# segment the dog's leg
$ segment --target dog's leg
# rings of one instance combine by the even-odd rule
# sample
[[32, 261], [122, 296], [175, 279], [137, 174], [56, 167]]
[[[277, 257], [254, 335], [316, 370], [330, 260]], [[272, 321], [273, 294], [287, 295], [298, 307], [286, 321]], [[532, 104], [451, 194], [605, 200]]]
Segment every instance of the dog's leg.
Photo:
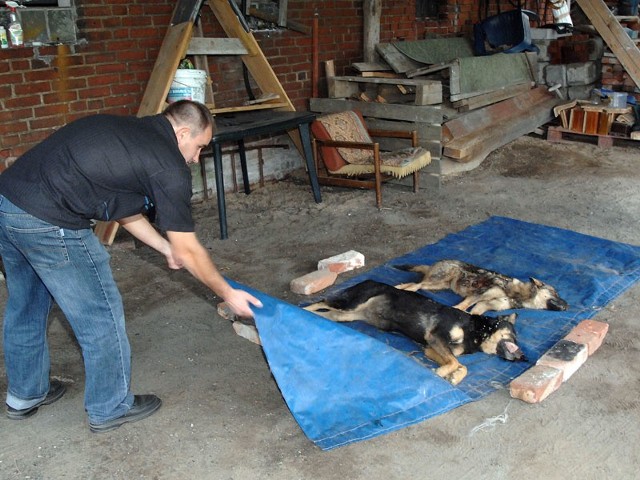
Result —
[[484, 300], [479, 302], [471, 309], [470, 314], [481, 315], [488, 311], [500, 311], [505, 310], [511, 308], [511, 303], [508, 297], [502, 297], [500, 298], [493, 298], [488, 300]]
[[425, 349], [425, 355], [430, 359], [437, 363], [440, 367], [436, 369], [436, 374], [442, 378], [449, 381], [452, 385], [456, 385], [462, 381], [467, 375], [467, 369], [464, 365], [460, 364], [458, 360], [452, 353], [448, 346], [441, 340], [432, 335], [428, 335], [428, 345]]
[[403, 283], [405, 284], [400, 284], [395, 286], [395, 288], [403, 290], [411, 291], [415, 292], [423, 288], [421, 283]]
[[480, 296], [476, 295], [472, 295], [472, 296], [465, 297], [462, 301], [455, 305], [454, 304], [454, 308], [464, 311], [467, 311], [469, 307], [470, 307], [475, 304], [480, 300]]

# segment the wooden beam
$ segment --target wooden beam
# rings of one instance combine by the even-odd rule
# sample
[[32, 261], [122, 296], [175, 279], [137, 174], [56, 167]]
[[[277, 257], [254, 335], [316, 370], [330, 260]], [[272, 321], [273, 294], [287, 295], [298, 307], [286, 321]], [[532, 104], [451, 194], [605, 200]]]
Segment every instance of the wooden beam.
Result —
[[190, 42], [186, 53], [189, 55], [240, 55], [247, 54], [248, 52], [240, 40], [235, 38], [215, 38], [193, 37]]
[[381, 0], [364, 0], [363, 3], [364, 27], [363, 44], [364, 60], [366, 62], [375, 62], [377, 57], [376, 54], [376, 46], [380, 40], [380, 22], [382, 5], [381, 7]]

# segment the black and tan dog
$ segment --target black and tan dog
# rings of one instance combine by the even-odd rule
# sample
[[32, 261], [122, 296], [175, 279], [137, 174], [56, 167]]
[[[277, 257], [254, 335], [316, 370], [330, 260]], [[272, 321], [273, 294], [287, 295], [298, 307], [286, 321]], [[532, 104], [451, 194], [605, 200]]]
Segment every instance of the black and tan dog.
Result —
[[416, 291], [421, 289], [434, 291], [449, 289], [464, 298], [455, 308], [466, 311], [471, 308], [470, 313], [480, 315], [491, 310], [495, 311], [524, 308], [560, 311], [568, 310], [568, 303], [560, 297], [554, 287], [534, 278], [530, 278], [530, 282], [523, 282], [518, 279], [457, 260], [442, 260], [432, 265], [395, 266], [395, 268], [416, 272], [424, 275], [420, 282], [399, 284], [395, 287], [403, 290]]
[[381, 330], [398, 332], [425, 346], [425, 355], [439, 365], [436, 371], [437, 375], [456, 385], [467, 375], [467, 368], [456, 359], [459, 355], [481, 351], [488, 354], [495, 354], [509, 361], [524, 360], [524, 356], [517, 344], [514, 326], [516, 314], [494, 318], [480, 315], [473, 315], [439, 303], [418, 293], [398, 289], [392, 286], [372, 280], [368, 280], [345, 289], [336, 295], [325, 300], [305, 307], [305, 309], [337, 322], [363, 321]]

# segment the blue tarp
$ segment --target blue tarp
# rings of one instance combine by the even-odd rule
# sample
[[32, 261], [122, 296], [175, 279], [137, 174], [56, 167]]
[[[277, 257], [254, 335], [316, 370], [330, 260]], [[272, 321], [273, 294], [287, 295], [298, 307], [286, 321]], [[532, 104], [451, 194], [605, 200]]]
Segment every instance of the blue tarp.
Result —
[[[455, 388], [432, 372], [434, 364], [424, 357], [420, 346], [397, 334], [380, 332], [361, 322], [338, 324], [255, 290], [237, 284], [260, 298], [265, 307], [255, 310], [255, 319], [266, 358], [289, 409], [308, 438], [322, 449], [329, 449], [369, 438], [425, 420], [482, 397], [504, 386], [534, 364], [536, 360], [582, 320], [593, 317], [613, 299], [633, 285], [640, 277], [640, 247], [610, 241], [558, 228], [529, 223], [504, 217], [492, 217], [487, 220], [348, 280], [331, 290], [336, 291], [367, 279], [373, 279], [393, 285], [417, 279], [417, 274], [396, 269], [393, 265], [430, 264], [442, 259], [458, 259], [525, 280], [532, 276], [553, 285], [571, 307], [565, 312], [519, 310], [516, 325], [518, 341], [529, 362], [513, 363], [482, 353], [461, 356], [459, 361], [468, 367], [468, 376]], [[455, 304], [460, 298], [446, 291], [425, 293], [446, 304]]]

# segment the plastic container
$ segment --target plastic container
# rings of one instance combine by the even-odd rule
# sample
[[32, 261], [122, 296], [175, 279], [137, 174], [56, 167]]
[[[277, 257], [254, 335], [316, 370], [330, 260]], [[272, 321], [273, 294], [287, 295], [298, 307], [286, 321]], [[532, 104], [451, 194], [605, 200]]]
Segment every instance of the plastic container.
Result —
[[16, 9], [18, 5], [17, 2], [9, 1], [5, 3], [10, 10], [10, 22], [8, 26], [8, 33], [11, 44], [16, 47], [24, 45], [23, 36], [23, 31], [21, 23], [18, 21], [17, 16]]
[[6, 29], [2, 26], [0, 24], [0, 48], [5, 49], [9, 48]]
[[167, 102], [170, 103], [185, 99], [204, 103], [205, 99], [205, 88], [207, 80], [207, 76], [206, 71], [194, 69], [178, 69], [171, 84], [167, 98]]
[[610, 98], [610, 108], [625, 108], [627, 103], [627, 93], [623, 92], [614, 92], [609, 94]]

